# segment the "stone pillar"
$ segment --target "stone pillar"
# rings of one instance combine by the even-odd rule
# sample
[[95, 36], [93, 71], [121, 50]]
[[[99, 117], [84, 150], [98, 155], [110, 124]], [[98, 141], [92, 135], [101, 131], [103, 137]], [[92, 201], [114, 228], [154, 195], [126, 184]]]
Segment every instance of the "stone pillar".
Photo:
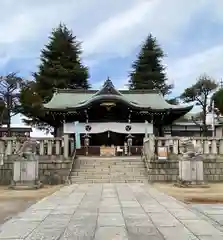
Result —
[[61, 140], [60, 139], [56, 139], [56, 155], [60, 155], [61, 151], [60, 149], [61, 147]]
[[150, 134], [149, 137], [149, 146], [150, 156], [151, 154], [150, 159], [152, 159], [154, 158], [155, 150], [155, 138], [153, 134]]
[[217, 140], [216, 139], [212, 139], [211, 146], [211, 153], [213, 154], [217, 154]]
[[63, 145], [64, 151], [64, 157], [66, 160], [69, 156], [69, 134], [64, 134], [64, 145], [63, 143], [64, 147]]
[[45, 141], [43, 140], [41, 140], [39, 146], [39, 153], [41, 156], [46, 154], [43, 153], [45, 153], [44, 149], [46, 148], [44, 147]]
[[0, 165], [3, 165], [4, 163], [5, 149], [5, 142], [2, 140], [0, 140]]
[[178, 154], [179, 153], [178, 148], [179, 141], [177, 140], [173, 140], [173, 152], [174, 154]]
[[210, 150], [209, 152], [209, 140], [205, 139], [207, 140], [204, 140], [204, 154], [209, 154]]
[[223, 139], [220, 139], [219, 142], [219, 154], [223, 154]]
[[47, 140], [47, 155], [50, 156], [52, 155], [52, 140]]

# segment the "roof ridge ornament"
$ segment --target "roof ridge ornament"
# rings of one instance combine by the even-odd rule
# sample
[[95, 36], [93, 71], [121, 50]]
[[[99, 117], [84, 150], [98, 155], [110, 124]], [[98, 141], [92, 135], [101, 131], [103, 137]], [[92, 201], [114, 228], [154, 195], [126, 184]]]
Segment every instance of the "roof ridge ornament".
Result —
[[102, 88], [95, 94], [95, 96], [98, 95], [117, 95], [122, 96], [122, 95], [115, 87], [112, 82], [110, 78], [108, 77], [105, 81]]
[[115, 88], [110, 78], [108, 76], [104, 83], [103, 87], [111, 87]]

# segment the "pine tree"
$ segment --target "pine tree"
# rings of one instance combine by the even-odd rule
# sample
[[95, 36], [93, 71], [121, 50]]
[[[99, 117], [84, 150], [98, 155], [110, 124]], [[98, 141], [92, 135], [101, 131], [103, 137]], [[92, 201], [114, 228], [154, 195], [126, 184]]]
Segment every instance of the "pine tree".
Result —
[[55, 88], [66, 89], [74, 89], [81, 88], [88, 89], [90, 86], [88, 82], [89, 75], [88, 72], [88, 68], [82, 64], [80, 56], [82, 52], [80, 44], [73, 35], [71, 31], [69, 31], [65, 25], [60, 24], [57, 28], [52, 31], [52, 34], [49, 39], [49, 42], [41, 52], [41, 62], [38, 71], [32, 75], [34, 76], [34, 81], [29, 81], [21, 90], [20, 99], [21, 105], [19, 109], [19, 112], [29, 119], [22, 119], [27, 124], [34, 126], [42, 130], [49, 130], [49, 125], [57, 129], [62, 123], [63, 119], [57, 118], [57, 122], [51, 115], [47, 114], [43, 108], [43, 103], [48, 102], [52, 96]]
[[156, 39], [150, 34], [143, 45], [139, 54], [136, 61], [133, 62], [132, 66], [132, 70], [130, 74], [129, 87], [131, 89], [155, 89], [160, 91], [164, 95], [168, 94], [173, 87], [172, 85], [167, 85], [167, 79], [165, 73], [165, 68], [162, 64], [162, 60], [164, 56], [164, 52], [158, 44]]
[[73, 35], [71, 31], [69, 31], [65, 25], [60, 24], [58, 28], [54, 29], [50, 38], [50, 41], [42, 51], [41, 58], [41, 64], [38, 72], [34, 74], [38, 89], [38, 92], [45, 102], [52, 97], [52, 92], [54, 88], [67, 89], [67, 88], [72, 89], [81, 88], [88, 89], [90, 86], [88, 82], [89, 75], [88, 70], [81, 62], [80, 56], [82, 52], [81, 49], [80, 44]]

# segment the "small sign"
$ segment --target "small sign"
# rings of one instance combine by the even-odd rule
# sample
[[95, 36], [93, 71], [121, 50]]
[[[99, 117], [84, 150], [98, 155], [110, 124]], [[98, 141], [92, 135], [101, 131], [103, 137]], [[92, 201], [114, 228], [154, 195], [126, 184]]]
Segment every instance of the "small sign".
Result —
[[158, 147], [158, 159], [161, 160], [166, 160], [168, 155], [167, 147]]

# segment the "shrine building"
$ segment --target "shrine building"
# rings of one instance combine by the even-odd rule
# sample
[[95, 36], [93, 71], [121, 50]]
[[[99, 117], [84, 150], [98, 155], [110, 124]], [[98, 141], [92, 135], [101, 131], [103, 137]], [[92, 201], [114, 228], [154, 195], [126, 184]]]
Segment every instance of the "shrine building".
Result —
[[[164, 127], [170, 125], [179, 118], [189, 112], [193, 106], [188, 106], [172, 105], [166, 102], [164, 98], [158, 91], [150, 90], [117, 90], [110, 79], [107, 79], [100, 90], [87, 90], [79, 89], [75, 90], [67, 89], [57, 89], [54, 93], [52, 98], [48, 103], [44, 104], [44, 108], [55, 117], [56, 122], [58, 114], [63, 115], [63, 133], [68, 134], [72, 137], [76, 131], [81, 135], [81, 146], [85, 146], [86, 144], [90, 147], [109, 146], [123, 146], [127, 143], [133, 146], [142, 146], [145, 132], [154, 134], [158, 136], [165, 136]], [[74, 122], [76, 121], [79, 122], [76, 128]]]

